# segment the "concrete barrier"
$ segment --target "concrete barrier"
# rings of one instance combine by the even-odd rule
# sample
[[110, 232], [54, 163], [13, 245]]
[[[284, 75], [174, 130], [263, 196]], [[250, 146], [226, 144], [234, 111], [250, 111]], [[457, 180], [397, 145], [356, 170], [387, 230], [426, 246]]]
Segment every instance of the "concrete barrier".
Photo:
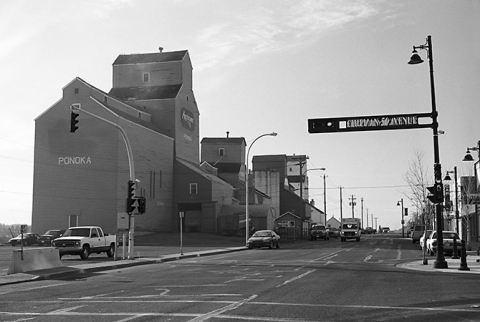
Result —
[[20, 249], [13, 251], [13, 256], [11, 264], [9, 269], [7, 275], [18, 273], [22, 273], [32, 271], [51, 268], [62, 267], [64, 266], [60, 260], [59, 250], [54, 248], [31, 248], [22, 250]]

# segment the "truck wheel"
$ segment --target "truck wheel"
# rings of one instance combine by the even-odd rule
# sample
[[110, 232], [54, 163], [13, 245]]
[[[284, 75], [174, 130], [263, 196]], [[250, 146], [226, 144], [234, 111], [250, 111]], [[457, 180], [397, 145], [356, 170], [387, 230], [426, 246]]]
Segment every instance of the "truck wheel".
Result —
[[106, 253], [108, 257], [113, 257], [115, 253], [115, 249], [114, 244], [111, 244], [109, 248]]
[[82, 253], [80, 254], [80, 258], [83, 260], [87, 259], [89, 257], [90, 253], [90, 249], [88, 245], [84, 245], [82, 249]]
[[273, 240], [272, 242], [271, 240], [269, 247], [269, 249], [272, 249], [274, 246]]
[[279, 241], [277, 241], [276, 246], [277, 249], [280, 248]]

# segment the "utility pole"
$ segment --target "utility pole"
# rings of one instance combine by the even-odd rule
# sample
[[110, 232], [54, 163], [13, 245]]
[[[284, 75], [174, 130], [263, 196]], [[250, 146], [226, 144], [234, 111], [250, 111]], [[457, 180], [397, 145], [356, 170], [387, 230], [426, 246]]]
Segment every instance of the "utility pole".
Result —
[[[377, 230], [378, 229], [377, 222], [377, 217], [375, 217], [375, 229]], [[372, 215], [372, 222], [373, 220], [373, 213]]]
[[341, 186], [339, 187], [340, 193], [340, 219], [341, 223], [343, 219], [343, 210], [342, 201], [343, 203], [342, 196], [342, 188]]
[[355, 200], [356, 200], [355, 196], [353, 195], [352, 194], [350, 198], [348, 198], [352, 201], [348, 204], [351, 205], [352, 209], [352, 218], [354, 218], [354, 207], [356, 204]]
[[325, 226], [327, 221], [327, 217], [326, 200], [326, 177], [325, 172], [323, 176], [324, 186], [324, 210], [325, 222]]
[[364, 200], [362, 196], [361, 201], [361, 228], [363, 228], [363, 200]]

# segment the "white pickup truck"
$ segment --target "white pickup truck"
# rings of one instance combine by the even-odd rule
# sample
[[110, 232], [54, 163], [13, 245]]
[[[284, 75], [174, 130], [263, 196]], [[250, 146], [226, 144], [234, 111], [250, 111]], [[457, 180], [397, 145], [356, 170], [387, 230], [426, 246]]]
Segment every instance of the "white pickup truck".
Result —
[[81, 259], [87, 259], [91, 253], [97, 253], [106, 252], [108, 257], [113, 257], [115, 253], [116, 237], [115, 235], [104, 234], [102, 228], [97, 226], [81, 226], [79, 227], [71, 227], [67, 229], [61, 237], [56, 239], [52, 242], [52, 246], [59, 250], [60, 257], [67, 254], [74, 255], [80, 255]]

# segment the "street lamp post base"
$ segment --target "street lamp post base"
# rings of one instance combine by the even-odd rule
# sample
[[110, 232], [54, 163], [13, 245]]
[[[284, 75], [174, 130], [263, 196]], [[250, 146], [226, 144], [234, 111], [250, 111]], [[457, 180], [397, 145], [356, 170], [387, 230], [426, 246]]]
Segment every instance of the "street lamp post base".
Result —
[[435, 260], [434, 263], [434, 268], [439, 268], [441, 269], [448, 268], [448, 263], [444, 260]]

